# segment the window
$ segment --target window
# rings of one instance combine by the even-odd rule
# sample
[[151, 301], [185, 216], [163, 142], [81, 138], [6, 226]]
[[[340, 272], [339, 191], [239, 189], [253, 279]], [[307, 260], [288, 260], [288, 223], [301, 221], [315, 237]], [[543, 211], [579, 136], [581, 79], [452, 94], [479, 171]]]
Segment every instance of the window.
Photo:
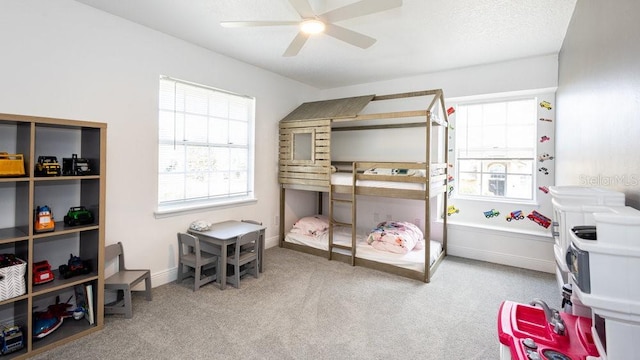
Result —
[[253, 200], [253, 155], [254, 99], [249, 97], [223, 91], [166, 77], [161, 77], [159, 94], [158, 207], [159, 212], [188, 209]]
[[533, 200], [534, 192], [534, 174], [536, 147], [536, 98], [478, 103], [458, 104], [456, 111], [455, 138], [457, 180], [457, 195], [463, 197], [523, 200]]

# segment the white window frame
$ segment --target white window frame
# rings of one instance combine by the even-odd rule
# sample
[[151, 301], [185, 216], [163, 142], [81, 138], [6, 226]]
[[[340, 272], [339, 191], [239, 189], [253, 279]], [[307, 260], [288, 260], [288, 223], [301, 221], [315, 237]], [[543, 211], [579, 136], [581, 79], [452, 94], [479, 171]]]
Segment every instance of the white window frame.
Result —
[[[257, 201], [254, 190], [255, 150], [255, 98], [165, 76], [160, 76], [159, 86], [158, 123], [158, 192], [156, 218], [201, 211], [213, 208], [235, 206]], [[211, 157], [214, 152], [227, 150], [231, 151], [246, 150], [247, 158], [239, 157], [240, 165], [235, 165], [230, 156], [224, 169], [214, 166], [215, 162], [209, 162], [203, 166], [201, 162], [197, 168], [188, 166], [188, 151], [203, 151]], [[177, 177], [184, 176], [181, 185], [185, 188], [179, 190], [182, 194], [169, 201], [164, 201], [161, 192], [167, 189], [167, 185], [162, 185], [162, 181], [170, 176]], [[225, 116], [218, 112], [214, 114], [212, 108], [224, 101], [242, 104], [243, 118], [234, 117], [229, 110]], [[176, 171], [167, 166], [168, 155], [163, 156], [163, 148], [166, 152], [167, 146], [184, 147], [184, 154], [173, 155], [181, 164], [180, 169]], [[195, 127], [195, 119], [206, 122], [207, 134], [196, 140], [187, 139], [189, 119]], [[198, 184], [207, 190], [201, 190], [200, 196], [192, 197], [188, 195], [189, 180], [196, 176], [207, 178]], [[247, 140], [241, 139], [235, 143], [231, 138], [231, 128], [234, 124], [244, 126], [246, 121]], [[228, 125], [226, 143], [216, 139], [218, 133], [213, 128], [213, 121]], [[221, 193], [220, 188], [212, 185], [212, 180], [216, 175], [223, 178], [229, 184], [227, 189]], [[172, 117], [174, 127], [171, 140], [163, 132], [163, 123]], [[207, 110], [190, 110], [186, 100], [197, 102]], [[231, 190], [234, 176], [244, 185], [246, 180], [246, 187]], [[173, 84], [173, 95], [166, 91]], [[197, 92], [200, 96], [188, 97]], [[243, 180], [245, 168], [246, 163], [246, 179]], [[182, 133], [183, 139], [178, 139]], [[234, 170], [234, 166], [241, 166]], [[201, 123], [198, 130], [202, 127]]]
[[[460, 161], [458, 139], [454, 137], [453, 155], [455, 167], [454, 178], [455, 181], [452, 196], [456, 199], [485, 201], [492, 202], [518, 203], [523, 204], [537, 204], [537, 173], [536, 169], [537, 163], [537, 146], [536, 142], [538, 129], [537, 124], [537, 111], [533, 112], [533, 126], [534, 132], [531, 137], [531, 143], [532, 153], [531, 157], [508, 157], [495, 159], [496, 163], [502, 160], [515, 160], [519, 159], [527, 161], [531, 161], [532, 165], [531, 173], [525, 176], [531, 176], [531, 188], [530, 190], [531, 198], [525, 199], [521, 198], [480, 195], [461, 194], [459, 191], [461, 177], [460, 172]], [[456, 111], [460, 106], [471, 105], [498, 103], [522, 100], [532, 100], [533, 110], [537, 109], [540, 94], [536, 93], [527, 93], [516, 95], [506, 95], [484, 96], [480, 98], [472, 99], [461, 99], [452, 103]], [[460, 130], [455, 122], [454, 127], [454, 135]], [[509, 173], [505, 172], [505, 176]], [[511, 175], [519, 175], [515, 173]]]

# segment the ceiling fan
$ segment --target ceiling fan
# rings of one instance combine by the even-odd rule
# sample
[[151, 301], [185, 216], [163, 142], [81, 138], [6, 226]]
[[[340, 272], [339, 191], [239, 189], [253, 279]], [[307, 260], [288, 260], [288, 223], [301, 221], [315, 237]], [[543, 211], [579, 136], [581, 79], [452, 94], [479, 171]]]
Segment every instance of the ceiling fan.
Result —
[[323, 33], [350, 44], [365, 49], [376, 43], [376, 39], [360, 33], [344, 28], [334, 24], [336, 22], [384, 11], [394, 8], [402, 6], [402, 0], [362, 0], [327, 12], [316, 16], [308, 0], [289, 0], [290, 3], [302, 19], [298, 21], [224, 21], [220, 23], [224, 27], [243, 27], [266, 26], [298, 25], [300, 29], [298, 33], [282, 56], [288, 57], [297, 55], [310, 36], [314, 34]]

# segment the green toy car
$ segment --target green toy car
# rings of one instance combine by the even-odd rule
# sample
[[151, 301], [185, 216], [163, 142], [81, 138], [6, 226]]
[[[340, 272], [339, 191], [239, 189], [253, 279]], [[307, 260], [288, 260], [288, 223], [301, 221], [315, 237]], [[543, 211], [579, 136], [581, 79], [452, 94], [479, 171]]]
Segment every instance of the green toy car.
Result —
[[71, 207], [68, 212], [64, 217], [64, 223], [69, 226], [85, 225], [90, 224], [94, 222], [94, 217], [92, 212], [88, 210], [83, 206], [78, 206], [76, 207]]

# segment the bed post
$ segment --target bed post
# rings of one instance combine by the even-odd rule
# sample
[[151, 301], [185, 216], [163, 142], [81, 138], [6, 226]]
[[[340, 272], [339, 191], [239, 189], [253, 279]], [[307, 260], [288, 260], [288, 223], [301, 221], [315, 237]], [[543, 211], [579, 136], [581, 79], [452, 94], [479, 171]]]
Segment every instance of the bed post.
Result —
[[447, 254], [447, 231], [448, 225], [447, 216], [449, 185], [448, 186], [449, 172], [449, 123], [448, 114], [444, 100], [444, 97], [441, 90], [440, 101], [441, 105], [445, 122], [444, 125], [445, 126], [444, 133], [444, 161], [446, 166], [444, 171], [445, 177], [445, 186], [443, 198], [443, 209], [444, 219], [443, 221], [442, 250], [445, 257]]
[[432, 125], [431, 120], [431, 108], [428, 108], [426, 115], [426, 137], [425, 141], [426, 151], [425, 157], [426, 161], [426, 167], [425, 182], [426, 180], [424, 206], [425, 206], [424, 217], [425, 229], [424, 233], [425, 241], [425, 256], [424, 267], [423, 282], [428, 283], [430, 280], [430, 251], [431, 227], [430, 204], [431, 203], [430, 196], [430, 178], [431, 171], [430, 167], [431, 163], [431, 129]]
[[280, 199], [279, 220], [279, 246], [283, 248], [284, 242], [284, 227], [285, 221], [284, 217], [285, 211], [284, 212], [285, 204], [285, 190], [284, 185], [283, 187], [281, 183], [280, 188]]

